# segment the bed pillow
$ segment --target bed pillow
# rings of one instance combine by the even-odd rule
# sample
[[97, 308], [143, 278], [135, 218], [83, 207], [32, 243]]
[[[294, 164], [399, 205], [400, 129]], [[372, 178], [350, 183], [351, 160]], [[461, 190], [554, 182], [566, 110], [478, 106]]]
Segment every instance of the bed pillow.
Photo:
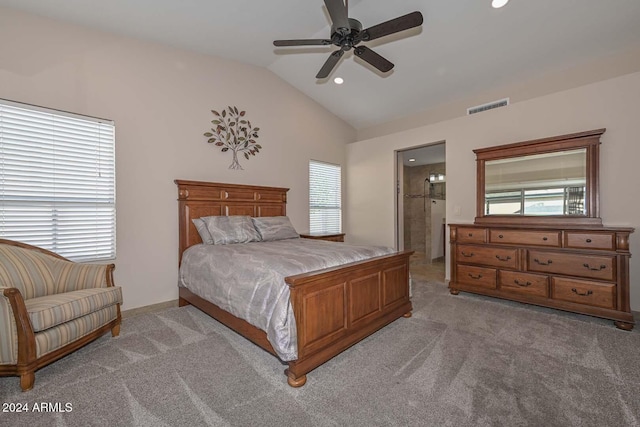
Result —
[[193, 218], [192, 221], [197, 230], [198, 233], [201, 238], [202, 242], [210, 245], [214, 243], [213, 239], [211, 235], [208, 230], [206, 225], [202, 218]]
[[208, 231], [212, 238], [214, 245], [223, 245], [227, 244], [252, 242], [261, 240], [258, 232], [255, 228], [250, 216], [210, 216], [201, 218], [204, 222]]
[[295, 238], [299, 238], [299, 235], [291, 223], [287, 216], [278, 216], [274, 217], [256, 217], [252, 218], [253, 224], [260, 235], [263, 241], [271, 241]]

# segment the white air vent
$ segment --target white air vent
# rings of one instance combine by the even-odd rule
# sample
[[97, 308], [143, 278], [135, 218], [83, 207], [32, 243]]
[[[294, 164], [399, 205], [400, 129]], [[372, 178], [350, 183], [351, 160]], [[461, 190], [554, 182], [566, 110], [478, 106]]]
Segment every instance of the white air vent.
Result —
[[509, 105], [509, 97], [504, 99], [500, 100], [481, 105], [473, 107], [467, 108], [467, 115], [469, 115], [497, 108], [502, 107]]

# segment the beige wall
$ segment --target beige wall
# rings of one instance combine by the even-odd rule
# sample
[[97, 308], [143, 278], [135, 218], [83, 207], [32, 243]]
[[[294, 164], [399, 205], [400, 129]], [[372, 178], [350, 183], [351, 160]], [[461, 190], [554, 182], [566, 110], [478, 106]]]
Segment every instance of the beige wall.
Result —
[[[355, 130], [267, 70], [238, 63], [102, 33], [0, 8], [0, 98], [39, 105], [114, 120], [116, 127], [117, 234], [116, 282], [124, 288], [125, 310], [177, 298], [177, 192], [173, 179], [186, 179], [290, 187], [288, 213], [297, 229], [302, 232], [308, 230], [308, 160], [314, 159], [345, 165], [345, 144], [355, 140]], [[243, 171], [228, 170], [232, 156], [207, 143], [203, 134], [208, 128], [213, 117], [210, 110], [226, 108], [229, 104], [244, 109], [252, 123], [261, 128], [259, 141], [264, 151], [247, 161], [241, 158]]]
[[607, 127], [601, 148], [601, 215], [606, 226], [634, 226], [637, 231], [631, 238], [631, 304], [633, 310], [640, 310], [640, 196], [636, 187], [637, 175], [637, 160], [640, 156], [640, 118], [638, 103], [640, 99], [640, 72], [626, 75], [525, 101], [514, 103], [507, 107], [416, 128], [350, 144], [347, 148], [347, 213], [345, 222], [348, 242], [395, 245], [394, 210], [395, 150], [446, 140], [447, 191], [446, 210], [447, 222], [473, 223], [475, 213], [475, 156], [471, 149]]
[[492, 86], [480, 91], [472, 93], [465, 97], [399, 118], [358, 130], [357, 135], [357, 140], [365, 140], [431, 124], [464, 116], [467, 108], [506, 98], [510, 98], [511, 104], [551, 94], [559, 91], [577, 87], [640, 71], [640, 45], [625, 50], [615, 51], [603, 57], [597, 57], [564, 69], [556, 70], [531, 76], [525, 80], [516, 79]]

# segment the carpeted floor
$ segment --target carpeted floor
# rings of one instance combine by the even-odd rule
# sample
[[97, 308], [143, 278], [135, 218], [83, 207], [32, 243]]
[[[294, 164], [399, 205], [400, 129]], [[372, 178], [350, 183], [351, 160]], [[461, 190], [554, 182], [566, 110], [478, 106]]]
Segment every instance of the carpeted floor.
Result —
[[0, 412], [0, 426], [20, 426], [282, 426], [640, 426], [640, 333], [616, 330], [612, 322], [465, 294], [451, 296], [442, 281], [414, 278], [413, 318], [402, 318], [310, 373], [306, 386], [295, 390], [287, 385], [280, 361], [192, 307], [174, 308], [125, 319], [120, 338], [106, 336], [67, 357], [37, 372], [34, 390], [20, 393], [17, 377], [0, 377], [0, 402], [5, 410], [11, 402], [72, 411], [14, 413]]

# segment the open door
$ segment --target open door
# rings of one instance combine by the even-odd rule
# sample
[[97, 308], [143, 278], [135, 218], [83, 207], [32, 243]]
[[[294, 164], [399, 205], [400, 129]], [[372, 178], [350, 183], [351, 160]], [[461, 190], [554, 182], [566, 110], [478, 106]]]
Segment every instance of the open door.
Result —
[[397, 151], [396, 174], [396, 240], [397, 248], [403, 250], [412, 250], [416, 253], [412, 258], [415, 264], [421, 264], [444, 263], [445, 251], [446, 176], [445, 153], [445, 142], [436, 143], [406, 150]]

